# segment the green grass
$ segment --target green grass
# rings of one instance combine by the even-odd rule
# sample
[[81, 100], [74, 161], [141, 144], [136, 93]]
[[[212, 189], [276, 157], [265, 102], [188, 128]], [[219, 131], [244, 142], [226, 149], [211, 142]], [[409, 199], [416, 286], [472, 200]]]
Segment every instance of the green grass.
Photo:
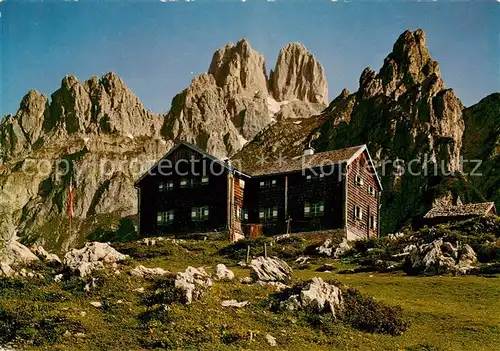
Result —
[[[17, 343], [23, 350], [133, 350], [163, 349], [190, 350], [262, 350], [270, 348], [263, 337], [268, 333], [276, 337], [280, 350], [497, 350], [500, 343], [500, 279], [473, 276], [453, 277], [410, 277], [399, 274], [360, 273], [354, 274], [318, 273], [313, 270], [324, 263], [331, 263], [339, 270], [350, 267], [338, 261], [317, 258], [308, 270], [295, 270], [293, 279], [306, 279], [317, 276], [327, 279], [336, 279], [387, 304], [401, 306], [411, 326], [402, 336], [394, 336], [366, 333], [341, 325], [335, 325], [325, 329], [313, 328], [300, 315], [275, 313], [269, 309], [267, 300], [273, 289], [231, 282], [216, 282], [203, 298], [187, 306], [174, 303], [161, 319], [140, 320], [147, 308], [139, 293], [132, 291], [140, 287], [151, 288], [153, 282], [131, 277], [125, 272], [140, 263], [148, 267], [161, 267], [173, 272], [185, 269], [188, 265], [213, 267], [219, 262], [225, 263], [238, 277], [249, 276], [248, 269], [238, 266], [238, 261], [217, 255], [226, 242], [186, 242], [179, 245], [168, 243], [153, 247], [140, 246], [136, 244], [120, 244], [116, 247], [133, 256], [117, 277], [111, 274], [99, 274], [99, 288], [87, 295], [75, 287], [79, 284], [64, 284], [52, 282], [55, 272], [47, 271], [47, 281], [12, 279], [0, 279], [0, 308], [21, 322]], [[250, 305], [242, 309], [222, 308], [219, 303], [225, 299], [250, 300]], [[98, 309], [90, 305], [91, 300], [104, 303], [104, 308]], [[254, 334], [254, 341], [248, 341], [249, 330]], [[72, 332], [71, 336], [63, 336], [66, 330]], [[85, 336], [74, 336], [81, 331]]]

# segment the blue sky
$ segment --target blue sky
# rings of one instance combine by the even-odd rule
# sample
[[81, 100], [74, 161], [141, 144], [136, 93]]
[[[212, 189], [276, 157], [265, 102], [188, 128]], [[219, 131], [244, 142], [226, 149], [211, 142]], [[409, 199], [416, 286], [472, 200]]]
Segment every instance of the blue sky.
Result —
[[299, 41], [307, 46], [325, 67], [331, 100], [345, 87], [352, 91], [357, 91], [359, 76], [367, 65], [378, 71], [397, 37], [406, 29], [424, 28], [432, 57], [440, 62], [441, 71], [447, 87], [453, 88], [465, 105], [471, 105], [490, 93], [500, 90], [500, 4], [493, 0], [488, 2], [445, 2], [418, 3], [403, 1], [398, 3], [378, 2], [285, 1], [268, 2], [264, 0], [231, 1], [159, 2], [98, 2], [81, 0], [77, 2], [23, 2], [6, 0], [0, 3], [1, 38], [0, 115], [15, 113], [24, 94], [32, 88], [49, 95], [59, 87], [62, 77], [67, 74], [76, 75], [80, 81], [112, 71], [116, 72], [139, 97], [147, 107], [155, 112], [166, 112], [174, 95], [189, 85], [194, 76], [207, 70], [214, 51], [225, 44], [246, 37], [254, 48], [265, 55], [268, 70], [274, 66], [280, 48], [292, 41]]

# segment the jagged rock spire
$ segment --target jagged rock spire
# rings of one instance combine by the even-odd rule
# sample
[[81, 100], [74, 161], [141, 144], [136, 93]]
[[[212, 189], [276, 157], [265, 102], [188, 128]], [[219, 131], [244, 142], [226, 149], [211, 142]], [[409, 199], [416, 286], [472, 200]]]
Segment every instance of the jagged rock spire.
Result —
[[281, 49], [277, 61], [274, 71], [271, 71], [269, 85], [271, 93], [277, 101], [291, 101], [296, 99], [308, 102], [315, 103], [328, 104], [328, 88], [323, 67], [302, 43], [290, 43]]

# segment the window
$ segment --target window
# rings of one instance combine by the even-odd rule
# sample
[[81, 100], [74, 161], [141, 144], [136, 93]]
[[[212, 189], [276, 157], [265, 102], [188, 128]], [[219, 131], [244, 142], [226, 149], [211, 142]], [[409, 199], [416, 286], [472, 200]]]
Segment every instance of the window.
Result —
[[174, 188], [174, 184], [173, 181], [168, 181], [166, 182], [160, 182], [158, 185], [158, 190], [161, 192], [172, 190]]
[[361, 186], [363, 185], [363, 180], [361, 176], [362, 175], [357, 174], [355, 179], [356, 185]]
[[248, 220], [248, 213], [247, 209], [238, 207], [238, 218], [241, 220]]
[[274, 207], [261, 208], [259, 211], [259, 219], [262, 220], [268, 221], [270, 220], [274, 220], [278, 218], [278, 207], [276, 206], [272, 206]]
[[377, 225], [376, 223], [376, 219], [374, 215], [370, 216], [370, 229], [375, 230]]
[[245, 187], [245, 181], [243, 179], [239, 179], [239, 185], [241, 189], [244, 189]]
[[374, 187], [373, 188], [370, 184], [368, 187], [368, 192], [371, 196], [375, 197], [377, 196], [377, 192]]
[[265, 188], [272, 187], [276, 186], [277, 182], [276, 179], [271, 179], [273, 180], [268, 180], [260, 181], [259, 186], [260, 184], [260, 188]]
[[199, 221], [208, 220], [209, 216], [209, 206], [203, 206], [201, 207], [192, 207], [191, 214], [191, 219], [194, 221]]
[[313, 180], [314, 179], [322, 179], [326, 176], [325, 175], [324, 173], [313, 173], [311, 174], [307, 174], [306, 176], [306, 180], [309, 181]]
[[354, 207], [354, 215], [356, 219], [361, 220], [362, 218], [363, 213], [361, 207], [356, 205]]
[[209, 182], [209, 177], [207, 176], [203, 176], [201, 179], [201, 184], [204, 185], [208, 184]]
[[188, 187], [189, 185], [189, 180], [186, 178], [181, 178], [180, 183], [180, 187], [183, 188]]
[[171, 210], [163, 212], [158, 212], [157, 215], [157, 224], [160, 225], [169, 225], [173, 223], [174, 221], [174, 210]]
[[325, 202], [322, 201], [313, 203], [306, 202], [304, 205], [304, 216], [307, 217], [314, 217], [323, 216], [324, 212], [324, 203]]

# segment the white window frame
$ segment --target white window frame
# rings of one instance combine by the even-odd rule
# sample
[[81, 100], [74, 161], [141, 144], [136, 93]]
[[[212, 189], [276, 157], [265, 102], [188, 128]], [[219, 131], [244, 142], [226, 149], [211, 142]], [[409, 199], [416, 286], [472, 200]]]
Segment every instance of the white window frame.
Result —
[[209, 219], [209, 206], [203, 206], [199, 207], [192, 207], [191, 210], [191, 220], [194, 221], [204, 221]]
[[202, 176], [201, 179], [201, 184], [204, 185], [208, 184], [209, 182], [209, 177], [207, 176]]
[[259, 218], [260, 220], [269, 221], [273, 221], [277, 219], [278, 219], [279, 213], [278, 206], [271, 206], [273, 207], [260, 208], [259, 211]]
[[368, 186], [368, 191], [369, 195], [373, 196], [371, 197], [375, 197], [377, 196], [377, 192], [375, 188], [373, 186], [369, 185]]
[[361, 207], [357, 205], [354, 205], [354, 215], [355, 219], [360, 220], [362, 220], [363, 216], [363, 211]]
[[377, 223], [375, 215], [371, 215], [370, 218], [370, 229], [372, 230], [376, 230], [377, 226]]
[[324, 215], [324, 201], [319, 201], [317, 202], [312, 202], [314, 203], [309, 202], [305, 202], [304, 205], [304, 216], [307, 217], [320, 217]]
[[357, 186], [363, 186], [364, 182], [362, 176], [358, 173], [355, 178], [355, 182]]
[[181, 178], [180, 183], [179, 183], [181, 188], [185, 188], [190, 186], [189, 185], [190, 183], [188, 178]]
[[159, 225], [164, 226], [173, 224], [174, 222], [175, 217], [174, 210], [167, 210], [169, 211], [165, 211], [159, 212], [157, 214], [157, 225]]

